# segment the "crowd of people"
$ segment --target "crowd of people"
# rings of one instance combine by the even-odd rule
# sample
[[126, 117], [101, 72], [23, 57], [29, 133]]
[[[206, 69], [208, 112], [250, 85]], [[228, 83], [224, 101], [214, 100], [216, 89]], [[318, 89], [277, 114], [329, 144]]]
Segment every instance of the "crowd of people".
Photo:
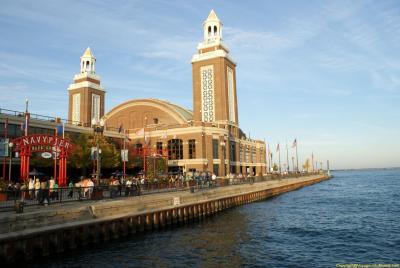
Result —
[[[97, 180], [95, 177], [81, 177], [77, 180], [68, 180], [68, 186], [60, 187], [57, 182], [53, 177], [32, 177], [24, 183], [14, 182], [8, 182], [6, 189], [9, 195], [17, 196], [24, 200], [33, 200], [45, 205], [51, 202], [63, 201], [74, 199], [82, 200], [87, 199], [101, 199], [105, 197], [114, 198], [120, 196], [129, 196], [140, 195], [142, 191], [147, 191], [158, 190], [168, 188], [188, 188], [194, 186], [201, 188], [211, 188], [222, 182], [217, 180], [216, 174], [209, 172], [190, 171], [156, 178], [146, 178], [142, 175], [132, 176], [111, 176], [110, 178]], [[230, 173], [226, 176], [227, 184], [233, 184], [244, 181], [253, 177], [252, 174], [236, 174]]]

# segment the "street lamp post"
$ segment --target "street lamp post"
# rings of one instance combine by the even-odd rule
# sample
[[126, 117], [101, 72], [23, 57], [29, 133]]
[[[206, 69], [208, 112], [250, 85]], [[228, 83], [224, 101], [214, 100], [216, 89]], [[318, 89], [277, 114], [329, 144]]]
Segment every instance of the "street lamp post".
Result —
[[11, 181], [11, 177], [12, 163], [12, 148], [14, 144], [11, 142], [7, 145], [9, 145], [9, 155], [10, 153], [9, 162], [9, 172], [8, 176], [9, 174], [8, 178], [9, 176], [9, 181]]
[[104, 126], [105, 122], [104, 119], [100, 119], [100, 121], [99, 121], [94, 118], [92, 120], [92, 126], [94, 131], [96, 143], [96, 179], [99, 184], [100, 180], [100, 173], [101, 169], [100, 164], [101, 166], [100, 158], [101, 150], [99, 147], [99, 134], [100, 136], [103, 134], [104, 130]]

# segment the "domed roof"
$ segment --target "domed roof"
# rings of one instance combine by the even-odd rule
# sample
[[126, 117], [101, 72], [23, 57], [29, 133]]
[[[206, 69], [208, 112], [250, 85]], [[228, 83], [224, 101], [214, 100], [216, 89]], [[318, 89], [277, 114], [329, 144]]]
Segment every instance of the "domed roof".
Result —
[[135, 99], [127, 101], [115, 107], [105, 115], [108, 119], [120, 111], [134, 106], [142, 106], [140, 105], [155, 107], [163, 111], [170, 116], [180, 123], [183, 124], [193, 119], [193, 112], [178, 105], [159, 99], [150, 98], [148, 99]]

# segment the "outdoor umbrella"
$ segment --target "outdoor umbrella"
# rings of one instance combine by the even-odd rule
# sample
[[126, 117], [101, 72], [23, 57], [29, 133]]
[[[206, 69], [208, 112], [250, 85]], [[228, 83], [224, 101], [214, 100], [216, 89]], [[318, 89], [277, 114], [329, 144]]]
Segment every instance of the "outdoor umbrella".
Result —
[[119, 177], [120, 176], [125, 176], [126, 174], [122, 172], [118, 171], [114, 171], [116, 172], [111, 173], [111, 175]]
[[45, 176], [46, 174], [42, 172], [40, 172], [35, 169], [33, 169], [30, 173], [29, 171], [29, 175], [32, 176]]

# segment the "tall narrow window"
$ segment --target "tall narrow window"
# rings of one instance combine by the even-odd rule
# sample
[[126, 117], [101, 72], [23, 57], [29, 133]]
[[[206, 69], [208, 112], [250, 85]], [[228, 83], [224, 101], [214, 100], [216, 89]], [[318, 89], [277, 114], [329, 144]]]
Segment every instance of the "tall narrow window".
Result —
[[174, 160], [183, 159], [183, 143], [181, 139], [173, 139], [168, 141], [168, 159], [170, 160]]
[[230, 148], [229, 146], [230, 152], [230, 161], [236, 162], [236, 145], [234, 141], [230, 141]]
[[78, 124], [80, 123], [80, 93], [73, 95], [72, 106], [72, 123], [77, 125]]
[[189, 159], [195, 159], [196, 157], [196, 146], [195, 141], [196, 140], [192, 139], [188, 141], [189, 153]]
[[213, 172], [217, 177], [219, 174], [219, 164], [213, 164]]
[[201, 68], [200, 72], [201, 76], [201, 99], [202, 121], [204, 122], [211, 122], [215, 121], [215, 107], [214, 94], [213, 65], [209, 65]]
[[228, 97], [229, 117], [229, 121], [236, 123], [236, 119], [235, 102], [235, 96], [234, 81], [233, 70], [229, 67], [227, 67], [228, 88]]
[[95, 119], [98, 123], [100, 119], [100, 95], [94, 94], [92, 94], [92, 120]]
[[252, 156], [251, 157], [252, 159], [250, 160], [254, 163], [255, 162], [257, 162], [256, 159], [256, 148], [254, 147], [252, 147], [251, 152]]
[[213, 155], [213, 159], [217, 159], [219, 158], [218, 155], [219, 155], [218, 152], [218, 144], [219, 140], [217, 139], [213, 139], [212, 141]]

